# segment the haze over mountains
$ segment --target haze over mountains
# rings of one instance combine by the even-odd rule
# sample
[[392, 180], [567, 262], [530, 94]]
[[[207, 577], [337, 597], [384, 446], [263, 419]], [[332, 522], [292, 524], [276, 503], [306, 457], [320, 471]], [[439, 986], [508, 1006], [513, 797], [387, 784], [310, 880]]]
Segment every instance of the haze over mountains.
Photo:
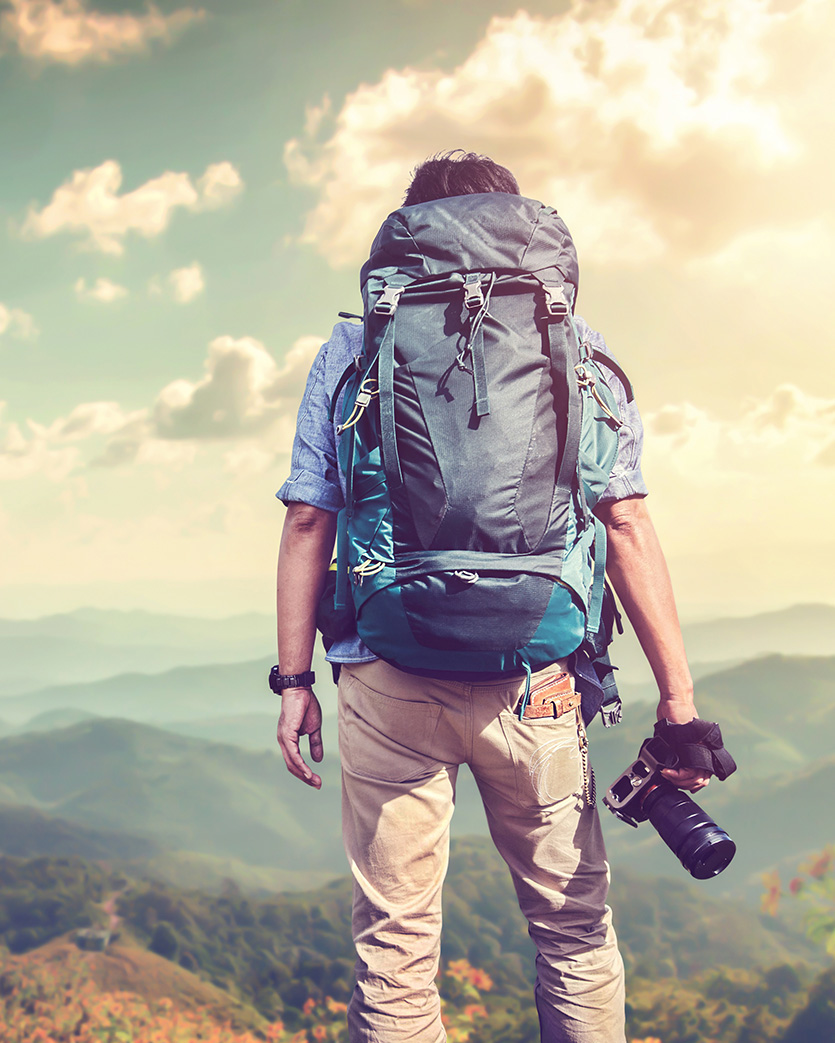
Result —
[[[288, 776], [274, 743], [277, 702], [264, 684], [271, 659], [272, 623], [266, 616], [244, 616], [225, 621], [88, 610], [34, 621], [0, 620], [0, 640], [16, 652], [0, 661], [0, 691], [14, 691], [14, 678], [60, 670], [65, 648], [76, 648], [60, 683], [0, 697], [0, 849], [14, 854], [71, 853], [129, 861], [176, 883], [192, 877], [214, 887], [228, 875], [255, 887], [293, 887], [345, 872], [339, 826], [339, 786], [335, 720], [325, 720], [324, 791], [313, 793]], [[715, 892], [745, 890], [762, 870], [781, 862], [788, 866], [832, 839], [835, 827], [828, 800], [835, 778], [835, 607], [799, 606], [780, 613], [694, 625], [685, 629], [690, 654], [702, 661], [696, 701], [703, 717], [718, 720], [741, 770], [725, 784], [714, 783], [698, 800], [740, 844], [735, 864], [711, 886]], [[632, 701], [622, 726], [607, 731], [596, 722], [591, 730], [592, 756], [600, 793], [633, 758], [655, 719], [652, 704]], [[612, 862], [682, 877], [685, 873], [646, 823], [636, 832], [603, 812]], [[468, 773], [461, 774], [454, 824], [456, 836], [486, 833], [483, 811]], [[78, 680], [78, 671], [94, 673], [128, 650], [146, 670]], [[328, 715], [336, 705], [328, 667], [317, 652], [318, 691]], [[632, 676], [633, 638], [620, 638], [615, 652], [623, 680]], [[151, 672], [167, 656], [172, 668]]]
[[274, 644], [274, 629], [268, 616], [251, 613], [222, 620], [179, 617], [138, 611], [115, 612], [83, 608], [74, 612], [32, 620], [0, 619], [0, 695], [10, 695], [51, 685], [96, 680], [122, 673], [135, 672], [154, 674], [182, 665], [237, 662], [265, 655]]

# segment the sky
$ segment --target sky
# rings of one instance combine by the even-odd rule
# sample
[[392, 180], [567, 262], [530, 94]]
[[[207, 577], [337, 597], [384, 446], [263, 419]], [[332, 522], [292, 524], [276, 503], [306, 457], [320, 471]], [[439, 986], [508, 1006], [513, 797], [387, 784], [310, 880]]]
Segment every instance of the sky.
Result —
[[835, 358], [828, 312], [833, 291], [835, 8], [824, 0], [593, 0], [525, 3], [425, 0], [262, 0], [132, 3], [122, 0], [0, 0], [0, 615], [33, 616], [89, 605], [220, 615], [273, 609], [275, 557], [284, 509], [273, 495], [287, 475], [296, 410], [309, 363], [341, 311], [360, 307], [358, 271], [379, 224], [400, 205], [411, 169], [429, 154], [456, 147], [487, 153], [514, 171], [524, 194], [556, 206], [573, 233], [580, 260], [579, 314], [602, 333], [632, 379], [646, 428], [644, 473], [684, 619], [746, 613], [835, 596]]

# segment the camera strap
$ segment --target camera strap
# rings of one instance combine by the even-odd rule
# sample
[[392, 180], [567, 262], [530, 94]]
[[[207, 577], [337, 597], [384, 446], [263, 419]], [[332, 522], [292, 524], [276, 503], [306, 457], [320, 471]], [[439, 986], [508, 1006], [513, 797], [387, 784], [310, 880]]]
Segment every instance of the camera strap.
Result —
[[696, 718], [685, 724], [675, 724], [665, 719], [659, 720], [655, 725], [654, 734], [668, 745], [677, 758], [676, 767], [697, 769], [716, 776], [722, 782], [738, 768], [731, 754], [724, 747], [720, 728], [717, 723]]

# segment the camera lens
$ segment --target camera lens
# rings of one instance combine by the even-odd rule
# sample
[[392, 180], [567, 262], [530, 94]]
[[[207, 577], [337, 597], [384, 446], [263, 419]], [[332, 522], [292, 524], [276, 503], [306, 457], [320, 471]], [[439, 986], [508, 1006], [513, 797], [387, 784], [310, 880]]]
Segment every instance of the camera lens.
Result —
[[735, 854], [736, 846], [732, 839], [684, 792], [664, 779], [642, 799], [643, 810], [663, 840], [679, 859], [686, 870], [697, 879], [706, 879], [718, 875], [729, 865]]

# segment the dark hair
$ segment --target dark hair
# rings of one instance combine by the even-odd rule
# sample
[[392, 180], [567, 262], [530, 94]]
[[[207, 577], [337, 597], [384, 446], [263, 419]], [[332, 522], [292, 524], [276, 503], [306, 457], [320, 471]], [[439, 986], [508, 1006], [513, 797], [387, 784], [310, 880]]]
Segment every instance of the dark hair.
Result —
[[511, 172], [488, 157], [459, 149], [435, 154], [417, 166], [414, 171], [403, 204], [408, 206], [433, 200], [455, 196], [487, 192], [503, 192], [520, 195], [519, 186]]

